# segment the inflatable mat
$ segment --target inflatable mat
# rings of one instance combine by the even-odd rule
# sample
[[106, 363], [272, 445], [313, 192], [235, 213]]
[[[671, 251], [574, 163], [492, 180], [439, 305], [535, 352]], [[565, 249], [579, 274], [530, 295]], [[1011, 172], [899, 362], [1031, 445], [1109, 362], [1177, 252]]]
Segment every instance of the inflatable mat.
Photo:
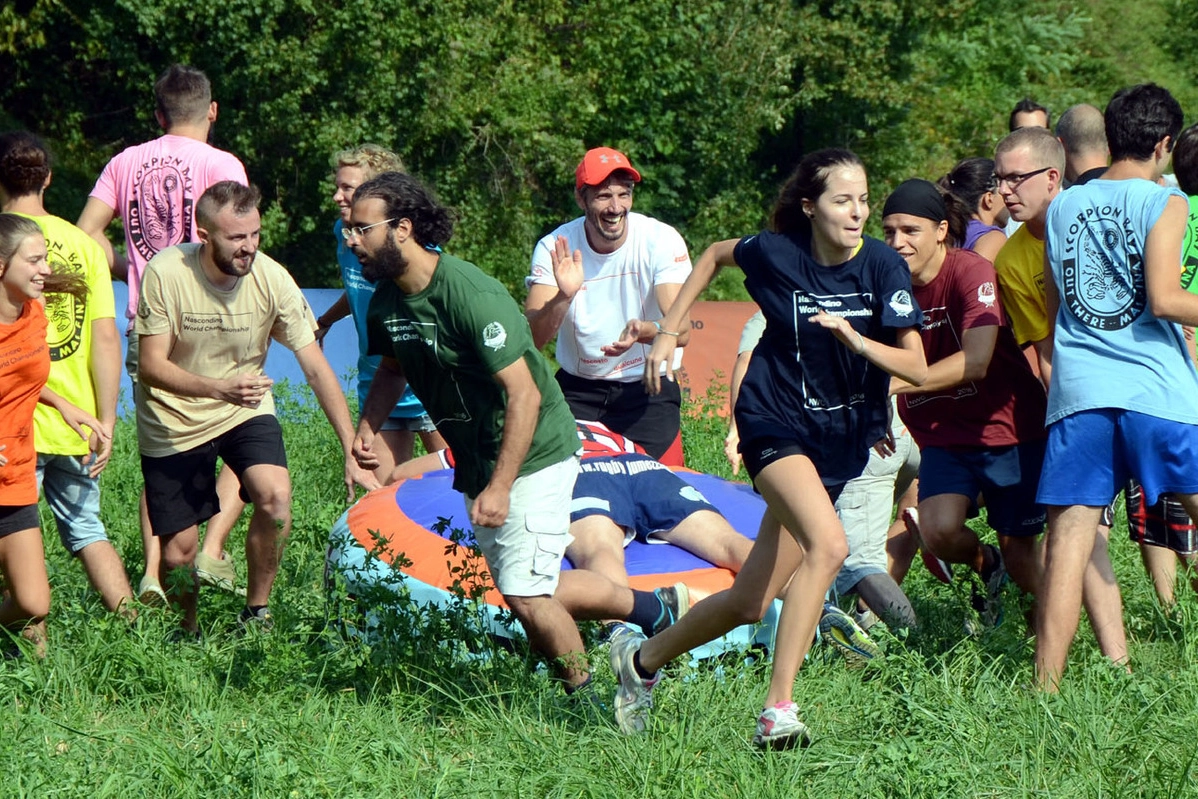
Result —
[[[352, 595], [369, 586], [390, 586], [394, 590], [406, 590], [415, 602], [445, 605], [458, 601], [455, 583], [470, 596], [478, 579], [461, 575], [480, 575], [486, 571], [485, 560], [470, 553], [471, 538], [462, 496], [452, 489], [452, 470], [440, 470], [369, 493], [340, 517], [333, 527], [328, 555], [329, 566], [341, 575]], [[734, 575], [670, 544], [645, 544], [635, 540], [624, 551], [631, 586], [647, 590], [681, 581], [700, 597], [730, 587]], [[686, 470], [677, 470], [678, 475], [702, 492], [740, 533], [754, 539], [765, 505], [749, 486]], [[741, 626], [721, 639], [692, 651], [693, 657], [701, 658], [758, 645], [771, 647], [779, 605], [778, 601], [760, 624]], [[522, 633], [518, 622], [505, 623], [506, 603], [493, 586], [483, 584], [480, 621], [489, 633], [509, 638]], [[449, 539], [456, 528], [465, 547]], [[571, 567], [564, 559], [563, 569]]]

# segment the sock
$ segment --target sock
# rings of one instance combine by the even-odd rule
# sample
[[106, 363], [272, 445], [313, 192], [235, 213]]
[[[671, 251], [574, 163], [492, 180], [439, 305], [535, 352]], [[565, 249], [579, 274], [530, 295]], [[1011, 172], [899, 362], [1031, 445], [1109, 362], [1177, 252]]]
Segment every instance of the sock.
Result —
[[656, 673], [649, 672], [642, 666], [640, 658], [640, 651], [638, 650], [633, 657], [633, 664], [634, 670], [641, 679], [647, 681], [653, 679]]
[[653, 592], [632, 590], [634, 602], [632, 611], [626, 620], [639, 626], [647, 634], [651, 634], [653, 627], [662, 614], [666, 612], [664, 607], [657, 595]]

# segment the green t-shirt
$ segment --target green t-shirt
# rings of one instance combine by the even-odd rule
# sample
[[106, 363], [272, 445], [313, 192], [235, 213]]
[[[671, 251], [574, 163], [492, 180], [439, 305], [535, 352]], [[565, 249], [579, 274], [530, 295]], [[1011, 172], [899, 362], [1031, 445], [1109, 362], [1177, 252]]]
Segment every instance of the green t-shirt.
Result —
[[1182, 256], [1182, 270], [1181, 283], [1182, 287], [1193, 293], [1198, 293], [1198, 282], [1195, 278], [1198, 273], [1198, 196], [1190, 196], [1189, 201], [1189, 215], [1183, 243]]
[[537, 350], [522, 310], [498, 281], [461, 259], [442, 254], [430, 284], [419, 294], [406, 296], [392, 280], [378, 283], [367, 314], [368, 354], [395, 357], [411, 386], [456, 457], [454, 488], [471, 497], [477, 496], [490, 480], [502, 440], [506, 398], [493, 375], [523, 357], [542, 396], [536, 431], [519, 473], [524, 476], [564, 460], [580, 449], [573, 417], [546, 361]]

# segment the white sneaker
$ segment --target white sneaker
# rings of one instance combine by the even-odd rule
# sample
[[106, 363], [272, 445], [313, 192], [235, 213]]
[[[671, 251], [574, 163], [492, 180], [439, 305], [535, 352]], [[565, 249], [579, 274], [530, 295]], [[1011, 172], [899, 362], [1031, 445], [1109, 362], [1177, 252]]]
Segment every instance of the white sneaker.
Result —
[[764, 709], [758, 719], [756, 733], [752, 742], [760, 748], [777, 749], [788, 749], [796, 746], [808, 746], [811, 740], [809, 729], [798, 717], [798, 706], [793, 702], [784, 702]]
[[613, 632], [610, 638], [610, 662], [618, 682], [614, 703], [616, 721], [621, 731], [627, 735], [643, 731], [647, 725], [649, 712], [653, 705], [651, 691], [660, 679], [660, 671], [647, 681], [636, 672], [634, 658], [646, 637], [626, 626]]

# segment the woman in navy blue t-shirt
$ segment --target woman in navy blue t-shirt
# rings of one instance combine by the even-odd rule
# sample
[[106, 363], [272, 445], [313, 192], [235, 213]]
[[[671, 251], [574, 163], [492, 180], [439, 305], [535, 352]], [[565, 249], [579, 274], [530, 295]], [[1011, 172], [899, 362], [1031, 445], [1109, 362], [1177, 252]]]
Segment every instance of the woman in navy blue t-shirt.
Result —
[[869, 211], [867, 180], [861, 160], [848, 150], [828, 149], [807, 155], [781, 190], [767, 232], [712, 244], [698, 261], [660, 326], [643, 377], [651, 394], [659, 390], [659, 369], [671, 363], [681, 322], [721, 266], [738, 266], [746, 273], [745, 285], [766, 316], [767, 328], [754, 353], [735, 410], [744, 464], [768, 506], [751, 555], [730, 589], [703, 600], [673, 626], [647, 641], [630, 632], [614, 639], [610, 658], [619, 679], [616, 718], [626, 732], [643, 729], [658, 669], [677, 656], [742, 624], [760, 620], [772, 602], [790, 582], [778, 625], [770, 686], [753, 741], [759, 746], [777, 748], [807, 742], [808, 732], [792, 699], [794, 677], [812, 641], [826, 593], [847, 554], [845, 535], [832, 504], [846, 481], [862, 473], [869, 447], [887, 434], [889, 374], [919, 385], [927, 371], [919, 334], [921, 313], [912, 298], [909, 272], [904, 261], [882, 242], [862, 237]]

